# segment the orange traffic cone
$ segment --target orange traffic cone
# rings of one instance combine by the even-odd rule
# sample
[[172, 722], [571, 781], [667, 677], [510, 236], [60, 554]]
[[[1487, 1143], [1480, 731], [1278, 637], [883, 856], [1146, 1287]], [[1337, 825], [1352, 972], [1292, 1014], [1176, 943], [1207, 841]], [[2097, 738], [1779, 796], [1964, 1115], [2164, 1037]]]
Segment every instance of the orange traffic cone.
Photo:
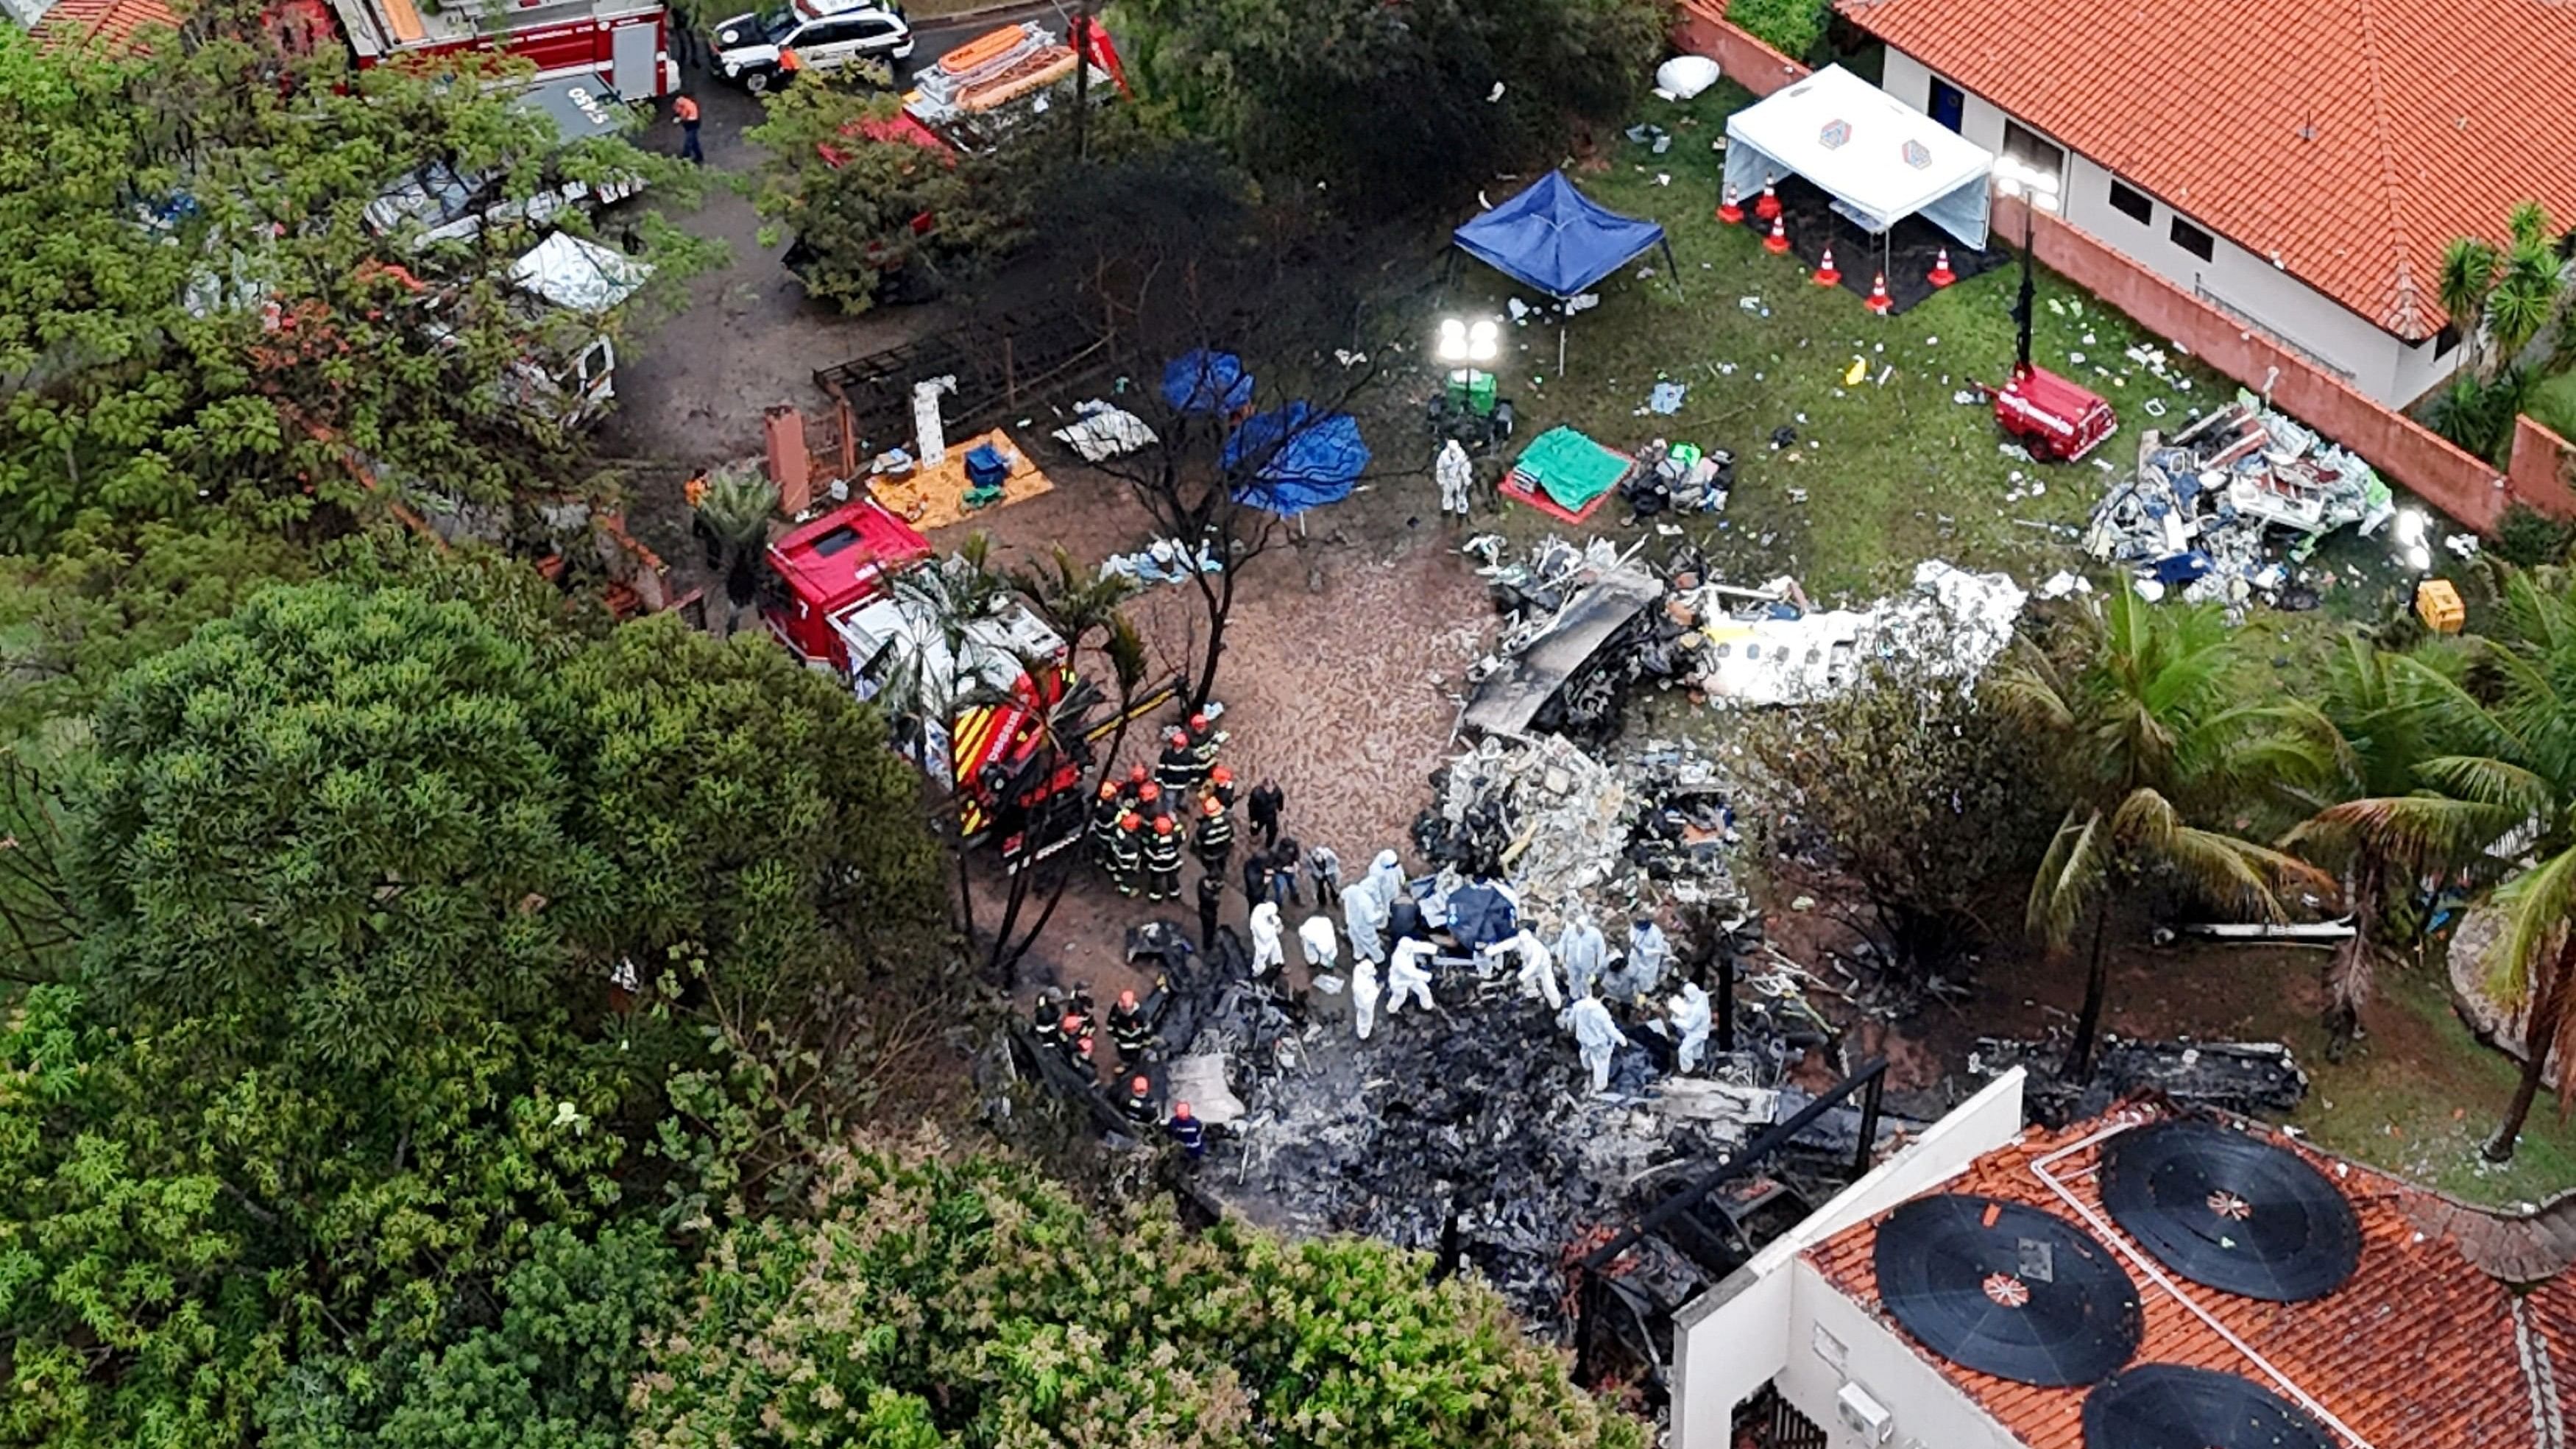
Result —
[[1957, 275], [1951, 268], [1945, 246], [1937, 251], [1935, 265], [1928, 274], [1928, 281], [1936, 288], [1945, 288], [1957, 281]]
[[1892, 310], [1892, 301], [1886, 289], [1885, 278], [1883, 271], [1875, 275], [1871, 293], [1866, 301], [1867, 308], [1875, 314], [1885, 316]]
[[1782, 254], [1788, 252], [1790, 248], [1781, 219], [1774, 215], [1769, 234], [1764, 238], [1763, 245], [1766, 250], [1774, 254]]
[[1816, 285], [1824, 287], [1838, 286], [1841, 280], [1841, 275], [1836, 267], [1832, 250], [1829, 245], [1824, 250], [1820, 264], [1813, 274], [1812, 279]]
[[1724, 188], [1723, 201], [1717, 212], [1718, 220], [1728, 224], [1741, 224], [1744, 219], [1744, 212], [1739, 203], [1738, 189], [1731, 183]]
[[1767, 174], [1762, 196], [1757, 203], [1753, 213], [1762, 220], [1773, 220], [1779, 218], [1781, 211], [1781, 205], [1776, 195], [1773, 179]]

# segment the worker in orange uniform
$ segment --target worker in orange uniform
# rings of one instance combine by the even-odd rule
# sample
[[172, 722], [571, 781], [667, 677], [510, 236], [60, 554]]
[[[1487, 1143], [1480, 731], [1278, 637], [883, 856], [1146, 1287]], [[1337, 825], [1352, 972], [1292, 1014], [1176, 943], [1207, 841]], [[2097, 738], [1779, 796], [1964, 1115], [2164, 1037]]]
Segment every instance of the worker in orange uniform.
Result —
[[705, 163], [700, 134], [702, 117], [699, 105], [691, 95], [682, 94], [675, 103], [674, 113], [683, 133], [682, 158], [702, 167]]

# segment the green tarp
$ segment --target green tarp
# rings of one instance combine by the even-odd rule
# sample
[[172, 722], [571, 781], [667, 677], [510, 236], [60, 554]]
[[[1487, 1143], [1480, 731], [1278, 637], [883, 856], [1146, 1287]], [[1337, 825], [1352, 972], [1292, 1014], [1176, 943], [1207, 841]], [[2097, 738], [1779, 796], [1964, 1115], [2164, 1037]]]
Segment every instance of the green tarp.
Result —
[[1515, 471], [1546, 492], [1554, 502], [1571, 512], [1578, 512], [1622, 481], [1634, 463], [1628, 457], [1606, 448], [1571, 427], [1558, 426], [1533, 439], [1515, 464]]

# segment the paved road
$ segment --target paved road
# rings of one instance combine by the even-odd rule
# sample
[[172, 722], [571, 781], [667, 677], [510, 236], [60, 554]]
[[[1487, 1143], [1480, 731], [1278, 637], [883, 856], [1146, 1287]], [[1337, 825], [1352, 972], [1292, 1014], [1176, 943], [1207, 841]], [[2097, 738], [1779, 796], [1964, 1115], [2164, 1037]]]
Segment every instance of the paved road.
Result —
[[[621, 356], [618, 375], [619, 409], [606, 426], [604, 441], [620, 456], [666, 460], [681, 470], [753, 453], [760, 446], [760, 421], [764, 408], [784, 401], [810, 406], [819, 401], [809, 378], [815, 368], [900, 341], [928, 324], [919, 311], [888, 310], [853, 319], [811, 302], [778, 262], [787, 239], [763, 246], [751, 204], [729, 185], [755, 169], [761, 158], [742, 133], [761, 119], [761, 103], [737, 86], [690, 66], [685, 87], [703, 108], [702, 144], [711, 173], [702, 206], [672, 217], [685, 230], [726, 243], [731, 263], [692, 282], [686, 309]], [[1037, 4], [927, 25], [921, 31], [906, 73], [995, 25], [1057, 14], [1052, 4]], [[676, 155], [681, 137], [665, 102], [644, 141], [651, 149]]]

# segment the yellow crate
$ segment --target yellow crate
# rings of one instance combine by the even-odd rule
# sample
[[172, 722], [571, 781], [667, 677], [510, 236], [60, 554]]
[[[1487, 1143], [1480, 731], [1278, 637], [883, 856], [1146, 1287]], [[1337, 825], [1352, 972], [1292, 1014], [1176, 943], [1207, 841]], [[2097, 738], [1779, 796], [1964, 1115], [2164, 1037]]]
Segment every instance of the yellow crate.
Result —
[[2418, 616], [2427, 627], [2439, 633], [2457, 633], [2463, 628], [2465, 614], [2463, 602], [2455, 587], [2448, 580], [2432, 579], [2421, 582], [2416, 593], [2415, 605]]

